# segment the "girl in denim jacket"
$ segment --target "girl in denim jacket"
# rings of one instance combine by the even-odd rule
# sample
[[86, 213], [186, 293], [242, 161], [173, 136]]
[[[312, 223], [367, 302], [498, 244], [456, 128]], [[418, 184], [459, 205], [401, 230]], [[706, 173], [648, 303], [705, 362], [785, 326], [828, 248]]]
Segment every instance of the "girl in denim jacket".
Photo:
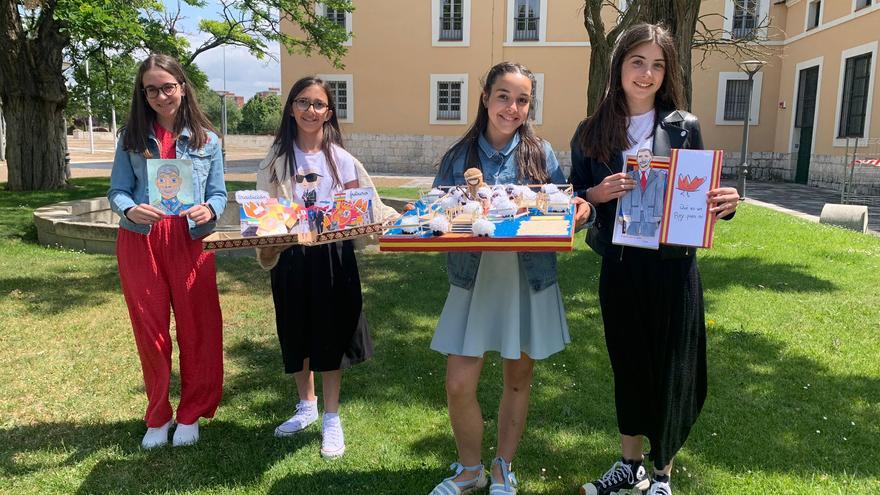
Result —
[[[112, 168], [109, 196], [111, 207], [120, 217], [117, 252], [120, 281], [128, 308], [143, 372], [148, 404], [145, 416], [147, 431], [142, 440], [142, 447], [148, 449], [167, 444], [172, 415], [169, 392], [171, 366], [170, 309], [174, 309], [180, 360], [181, 388], [173, 446], [189, 445], [199, 441], [199, 417], [213, 418], [221, 397], [223, 373], [222, 362], [222, 319], [217, 288], [214, 254], [202, 251], [201, 238], [211, 232], [227, 201], [220, 142], [209, 121], [198, 106], [195, 93], [179, 63], [167, 55], [152, 55], [141, 63], [136, 79], [130, 115], [119, 141]], [[192, 160], [194, 205], [180, 205], [176, 198], [148, 198], [147, 161], [151, 158]], [[174, 179], [174, 174], [160, 169], [160, 181]], [[176, 204], [174, 215], [162, 206], [170, 202]]]
[[[534, 361], [545, 358], [563, 349], [570, 340], [563, 303], [556, 276], [555, 253], [465, 252], [448, 254], [448, 274], [451, 287], [431, 344], [432, 349], [447, 355], [446, 389], [450, 419], [460, 459], [451, 466], [455, 473], [435, 487], [431, 495], [468, 493], [488, 484], [481, 458], [483, 422], [476, 391], [485, 355], [489, 350], [499, 352], [503, 359], [504, 388], [499, 409], [497, 456], [492, 463], [490, 493], [494, 495], [516, 494], [517, 481], [510, 467], [525, 426]], [[465, 185], [464, 172], [471, 167], [480, 169], [487, 184], [519, 184], [564, 183], [565, 179], [550, 145], [535, 135], [529, 121], [529, 110], [534, 101], [535, 77], [522, 65], [505, 62], [491, 68], [486, 77], [475, 122], [468, 131], [443, 157], [434, 186]], [[578, 197], [577, 222], [584, 221], [590, 214], [590, 205]]]

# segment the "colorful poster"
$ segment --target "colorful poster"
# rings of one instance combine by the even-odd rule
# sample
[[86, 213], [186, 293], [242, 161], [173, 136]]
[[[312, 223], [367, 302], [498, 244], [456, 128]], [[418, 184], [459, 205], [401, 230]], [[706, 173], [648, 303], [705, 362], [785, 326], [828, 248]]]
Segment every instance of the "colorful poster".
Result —
[[193, 169], [191, 160], [167, 159], [147, 159], [148, 183], [148, 197], [151, 205], [161, 210], [168, 215], [178, 215], [195, 204], [193, 189]]
[[658, 250], [660, 242], [660, 229], [668, 180], [669, 157], [655, 157], [649, 149], [643, 148], [638, 151], [636, 156], [628, 156], [622, 171], [630, 176], [635, 182], [635, 186], [630, 192], [618, 199], [615, 221], [612, 240], [613, 244]]
[[724, 153], [719, 150], [683, 150], [673, 149], [669, 172], [670, 180], [663, 217], [663, 227], [661, 232], [660, 243], [667, 244], [708, 248], [712, 246], [714, 231], [713, 215], [708, 212], [707, 195], [708, 191], [719, 186]]

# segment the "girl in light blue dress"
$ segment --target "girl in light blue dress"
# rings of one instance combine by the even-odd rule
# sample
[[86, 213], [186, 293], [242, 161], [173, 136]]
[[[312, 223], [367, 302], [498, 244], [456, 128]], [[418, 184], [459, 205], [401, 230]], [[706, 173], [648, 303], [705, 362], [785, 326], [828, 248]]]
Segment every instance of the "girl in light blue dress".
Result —
[[[562, 298], [557, 281], [555, 252], [454, 252], [448, 254], [447, 263], [450, 290], [431, 343], [431, 348], [448, 356], [446, 382], [449, 413], [459, 457], [451, 466], [455, 473], [436, 486], [430, 495], [454, 495], [471, 492], [489, 483], [481, 459], [483, 420], [476, 393], [485, 354], [490, 351], [500, 352], [503, 362], [504, 387], [498, 415], [498, 443], [490, 470], [490, 495], [513, 495], [518, 483], [510, 467], [525, 426], [534, 362], [561, 351], [570, 341]], [[444, 155], [434, 186], [465, 185], [464, 171], [470, 168], [480, 169], [487, 184], [564, 184], [565, 179], [550, 144], [535, 135], [529, 121], [529, 110], [534, 101], [535, 77], [522, 65], [504, 62], [490, 68], [483, 87], [476, 119], [467, 133]], [[586, 201], [576, 197], [576, 223], [586, 221], [592, 210]]]

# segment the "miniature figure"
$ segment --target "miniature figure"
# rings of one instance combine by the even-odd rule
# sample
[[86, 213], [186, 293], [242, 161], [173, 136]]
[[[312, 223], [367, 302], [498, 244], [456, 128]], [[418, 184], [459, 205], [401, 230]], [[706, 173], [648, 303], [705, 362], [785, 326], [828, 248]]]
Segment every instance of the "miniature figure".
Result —
[[469, 168], [464, 173], [464, 178], [467, 184], [469, 198], [475, 201], [478, 197], [478, 190], [486, 185], [483, 180], [483, 175], [481, 170], [477, 168]]

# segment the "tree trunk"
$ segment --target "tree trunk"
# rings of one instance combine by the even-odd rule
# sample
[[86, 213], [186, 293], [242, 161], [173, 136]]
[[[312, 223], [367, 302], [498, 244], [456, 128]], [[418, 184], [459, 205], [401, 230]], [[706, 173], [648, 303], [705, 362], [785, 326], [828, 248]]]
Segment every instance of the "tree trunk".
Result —
[[10, 99], [5, 108], [7, 123], [7, 148], [8, 180], [7, 189], [17, 191], [55, 189], [65, 186], [69, 177], [69, 169], [65, 161], [66, 145], [66, 132], [62, 106], [54, 102], [31, 97]]
[[646, 3], [643, 18], [644, 22], [664, 25], [671, 33], [675, 41], [679, 57], [679, 62], [682, 72], [683, 93], [689, 111], [692, 101], [692, 58], [693, 40], [700, 8], [700, 0], [654, 0]]
[[64, 188], [69, 177], [69, 169], [65, 161], [66, 136], [63, 112], [67, 102], [67, 93], [62, 68], [63, 50], [70, 38], [62, 32], [62, 26], [53, 19], [56, 0], [43, 0], [37, 21], [30, 27], [24, 27], [19, 12], [19, 2], [12, 0], [0, 0], [0, 38], [4, 47], [0, 52], [0, 98], [3, 102], [7, 126], [7, 154], [8, 178], [7, 189], [21, 191]]
[[588, 87], [587, 94], [587, 115], [592, 115], [605, 94], [607, 84], [610, 71], [611, 52], [612, 48], [606, 43], [591, 44]]

